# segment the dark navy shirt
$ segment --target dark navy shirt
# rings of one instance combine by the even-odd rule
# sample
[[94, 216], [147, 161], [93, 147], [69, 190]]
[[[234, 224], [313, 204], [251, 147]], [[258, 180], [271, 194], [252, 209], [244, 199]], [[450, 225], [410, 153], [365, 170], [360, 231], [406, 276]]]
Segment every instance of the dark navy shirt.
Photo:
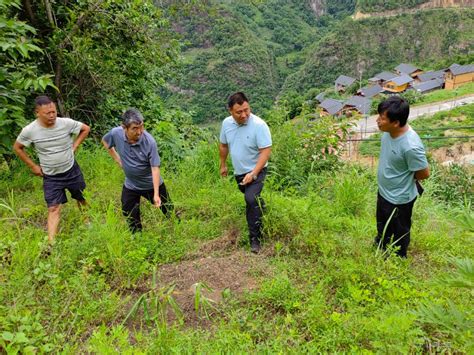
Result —
[[[124, 129], [121, 127], [116, 127], [109, 131], [103, 138], [110, 148], [115, 148], [121, 159], [123, 169], [126, 177], [125, 182], [125, 187], [134, 190], [153, 190], [153, 185], [151, 167], [159, 167], [161, 162], [157, 147], [156, 140], [145, 130], [136, 143], [130, 144], [127, 139]], [[160, 185], [164, 182], [160, 174]]]

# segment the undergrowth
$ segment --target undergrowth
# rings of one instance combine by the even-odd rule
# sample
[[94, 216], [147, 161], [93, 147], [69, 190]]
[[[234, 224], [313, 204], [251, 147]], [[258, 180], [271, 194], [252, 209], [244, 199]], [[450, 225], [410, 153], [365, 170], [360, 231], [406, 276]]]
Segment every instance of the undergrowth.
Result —
[[[374, 170], [341, 164], [337, 170], [322, 170], [302, 176], [295, 170], [288, 176], [301, 176], [296, 183], [287, 178], [282, 184], [276, 163], [271, 162], [264, 194], [266, 200], [264, 256], [258, 256], [268, 265], [269, 275], [255, 274], [259, 287], [242, 295], [226, 294], [221, 303], [211, 305], [219, 312], [206, 313], [205, 298], [196, 296], [194, 313], [209, 318], [206, 326], [190, 327], [181, 321], [167, 322], [164, 313], [167, 308], [179, 313], [173, 298], [173, 285], [159, 285], [153, 276], [155, 268], [186, 259], [205, 242], [219, 238], [232, 228], [240, 232], [239, 249], [248, 250], [244, 201], [232, 178], [220, 179], [218, 172], [217, 144], [203, 144], [172, 169], [165, 165], [162, 173], [181, 219], [168, 220], [146, 202], [142, 202], [144, 232], [136, 236], [130, 234], [120, 212], [120, 190], [124, 175], [103, 150], [87, 149], [79, 152], [78, 158], [87, 182], [88, 209], [83, 216], [71, 201], [65, 206], [59, 236], [50, 256], [44, 256], [46, 212], [39, 179], [32, 177], [25, 167], [16, 165], [11, 173], [4, 171], [0, 183], [0, 264], [0, 352], [13, 353], [81, 352], [117, 353], [328, 352], [404, 353], [411, 352], [472, 352], [473, 307], [472, 270], [473, 230], [471, 204], [463, 200], [453, 209], [439, 197], [452, 192], [442, 188], [443, 180], [435, 179], [427, 184], [427, 192], [414, 207], [412, 240], [407, 261], [392, 255], [378, 256], [374, 250], [376, 181]], [[153, 279], [153, 289], [144, 291], [139, 286]], [[299, 156], [294, 156], [295, 166], [303, 170]], [[279, 151], [286, 155], [288, 150], [280, 146]], [[275, 156], [275, 162], [282, 161], [281, 156]], [[291, 163], [284, 167], [291, 172]], [[449, 198], [462, 199], [460, 194]]]

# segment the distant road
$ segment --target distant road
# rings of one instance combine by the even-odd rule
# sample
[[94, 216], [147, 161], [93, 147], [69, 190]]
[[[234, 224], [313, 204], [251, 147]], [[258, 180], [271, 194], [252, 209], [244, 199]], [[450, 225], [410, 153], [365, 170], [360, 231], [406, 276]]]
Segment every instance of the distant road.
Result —
[[[470, 94], [456, 99], [433, 103], [421, 106], [415, 106], [410, 108], [409, 120], [413, 120], [420, 116], [427, 115], [432, 115], [438, 112], [443, 111], [450, 110], [456, 107], [472, 103], [474, 103], [474, 94]], [[378, 115], [374, 115], [368, 117], [364, 119], [359, 120], [357, 124], [353, 129], [354, 132], [359, 132], [365, 139], [373, 133], [370, 132], [378, 131], [378, 128], [376, 122]]]

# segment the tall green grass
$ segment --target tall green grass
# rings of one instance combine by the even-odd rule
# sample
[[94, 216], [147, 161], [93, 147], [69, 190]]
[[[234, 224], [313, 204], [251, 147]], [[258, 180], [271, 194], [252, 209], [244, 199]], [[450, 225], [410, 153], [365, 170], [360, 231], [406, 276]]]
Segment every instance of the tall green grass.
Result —
[[[377, 255], [372, 243], [376, 233], [375, 214], [376, 185], [374, 171], [342, 164], [337, 170], [323, 170], [308, 174], [296, 184], [280, 183], [279, 164], [289, 151], [286, 147], [277, 148], [269, 169], [271, 173], [263, 191], [268, 207], [264, 218], [266, 239], [263, 255], [257, 257], [267, 272], [253, 274], [259, 287], [240, 296], [230, 294], [219, 304], [212, 304], [219, 309], [206, 327], [190, 328], [177, 322], [173, 324], [163, 322], [161, 310], [173, 303], [164, 285], [159, 285], [143, 299], [155, 307], [156, 313], [148, 313], [149, 323], [143, 318], [143, 327], [131, 327], [124, 321], [134, 305], [143, 307], [142, 284], [151, 282], [155, 268], [168, 263], [177, 263], [193, 254], [204, 242], [221, 237], [229, 230], [237, 231], [242, 241], [239, 248], [248, 250], [244, 200], [232, 178], [222, 179], [218, 173], [217, 144], [202, 144], [177, 165], [164, 161], [163, 175], [176, 208], [181, 212], [181, 221], [169, 220], [146, 202], [142, 202], [144, 231], [140, 236], [130, 234], [120, 211], [120, 192], [123, 175], [103, 150], [85, 149], [77, 156], [86, 177], [89, 208], [85, 213], [91, 225], [84, 224], [82, 215], [72, 202], [65, 206], [57, 242], [49, 258], [42, 255], [46, 213], [39, 181], [20, 165], [11, 173], [4, 172], [0, 181], [0, 283], [0, 348], [6, 353], [25, 352], [159, 353], [274, 352], [374, 352], [388, 353], [437, 351], [442, 352], [470, 352], [469, 330], [461, 329], [472, 314], [472, 294], [467, 296], [456, 287], [445, 287], [436, 282], [452, 274], [452, 257], [472, 260], [473, 241], [472, 232], [462, 220], [460, 210], [451, 209], [429, 192], [438, 188], [437, 181], [429, 183], [426, 194], [415, 204], [411, 247], [408, 260]], [[434, 320], [429, 314], [451, 317], [450, 301], [462, 317], [449, 318], [455, 332]], [[305, 168], [301, 155], [292, 158], [302, 172]], [[132, 312], [138, 323], [144, 312]], [[249, 263], [254, 257], [248, 252]]]

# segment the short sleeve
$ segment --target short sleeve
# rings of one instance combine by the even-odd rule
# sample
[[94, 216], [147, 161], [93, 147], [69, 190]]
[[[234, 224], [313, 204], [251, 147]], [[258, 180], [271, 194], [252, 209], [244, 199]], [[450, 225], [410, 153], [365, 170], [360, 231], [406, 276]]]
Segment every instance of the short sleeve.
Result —
[[150, 142], [149, 162], [151, 167], [159, 167], [161, 164], [161, 160], [159, 155], [157, 146], [156, 142], [154, 138], [150, 136], [151, 137]]
[[19, 143], [26, 147], [29, 147], [32, 143], [32, 139], [29, 134], [29, 131], [26, 126], [25, 128], [22, 129], [16, 140]]
[[423, 147], [415, 147], [405, 152], [406, 162], [407, 160], [408, 169], [411, 171], [417, 171], [422, 170], [428, 167], [428, 163], [425, 152]]
[[103, 136], [102, 140], [108, 145], [109, 149], [115, 147], [114, 136], [112, 131], [111, 129], [108, 133]]
[[220, 139], [219, 137], [220, 143], [224, 144], [228, 144], [227, 139], [225, 134], [225, 130], [224, 126], [225, 126], [224, 122], [223, 122], [220, 133]]
[[270, 131], [268, 126], [264, 121], [263, 124], [259, 125], [257, 131], [257, 145], [259, 149], [267, 148], [268, 147], [272, 146], [272, 140]]
[[69, 129], [70, 133], [75, 135], [79, 134], [80, 131], [82, 127], [82, 123], [69, 118], [63, 118], [64, 123], [67, 129]]

